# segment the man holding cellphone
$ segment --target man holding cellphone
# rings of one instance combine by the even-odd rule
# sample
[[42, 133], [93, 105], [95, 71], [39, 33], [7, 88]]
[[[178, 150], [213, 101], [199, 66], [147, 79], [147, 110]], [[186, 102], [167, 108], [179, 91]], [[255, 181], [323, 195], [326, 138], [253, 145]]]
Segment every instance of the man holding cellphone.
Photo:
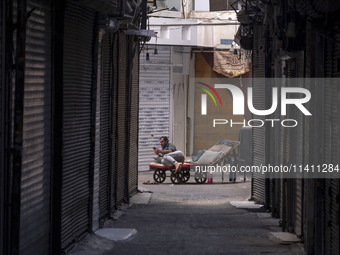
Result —
[[162, 136], [159, 140], [160, 141], [161, 149], [155, 147], [153, 148], [155, 153], [158, 157], [155, 157], [155, 162], [160, 163], [167, 166], [168, 165], [175, 165], [175, 169], [176, 167], [175, 173], [178, 173], [181, 169], [183, 163], [185, 159], [184, 153], [181, 151], [177, 150], [175, 145], [171, 144], [166, 136]]

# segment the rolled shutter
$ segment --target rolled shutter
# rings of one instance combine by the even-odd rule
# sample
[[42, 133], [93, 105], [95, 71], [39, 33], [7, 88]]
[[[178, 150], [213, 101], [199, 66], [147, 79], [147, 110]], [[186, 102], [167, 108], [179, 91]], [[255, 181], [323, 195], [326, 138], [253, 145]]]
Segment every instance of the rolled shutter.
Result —
[[[330, 81], [326, 83], [324, 90], [325, 99], [324, 97], [324, 117], [323, 121], [324, 125], [324, 158], [323, 163], [336, 165], [340, 163], [339, 132], [339, 116], [340, 110], [339, 101], [340, 89], [336, 81]], [[339, 204], [339, 187], [340, 185], [337, 172], [332, 172], [331, 177], [324, 180], [324, 201], [323, 206], [324, 224], [324, 254], [339, 254]], [[338, 62], [340, 55], [340, 49], [339, 45], [327, 40], [326, 51], [325, 72], [328, 77], [340, 77]], [[334, 28], [335, 40], [340, 40], [340, 35], [339, 28]]]
[[[2, 113], [3, 108], [2, 105], [4, 100], [3, 99], [3, 87], [5, 83], [4, 84], [3, 75], [4, 71], [3, 68], [3, 51], [4, 53], [3, 44], [3, 34], [5, 29], [3, 27], [3, 2], [1, 2], [0, 5], [0, 83], [0, 97], [1, 101], [0, 106], [0, 124], [1, 122], [0, 131], [0, 141], [4, 141], [2, 140], [3, 128], [3, 111]], [[1, 200], [0, 200], [1, 203], [3, 201]], [[1, 189], [2, 187], [2, 186], [0, 186]], [[1, 185], [1, 181], [0, 183], [0, 185]], [[2, 147], [2, 142], [1, 145]], [[2, 154], [1, 156], [2, 159]], [[2, 149], [1, 152], [2, 153]]]
[[295, 187], [296, 192], [295, 203], [295, 215], [294, 230], [297, 236], [300, 237], [302, 236], [303, 232], [302, 224], [303, 220], [303, 179], [296, 179], [295, 181], [296, 189]]
[[108, 216], [110, 212], [110, 199], [111, 187], [110, 183], [111, 169], [111, 161], [112, 163], [111, 154], [112, 147], [111, 140], [112, 140], [111, 133], [111, 80], [111, 64], [112, 60], [110, 48], [111, 48], [111, 36], [108, 32], [103, 36], [102, 45], [102, 63], [101, 86], [100, 123], [100, 191], [100, 218]]
[[93, 58], [92, 54], [94, 21], [95, 16], [94, 12], [73, 2], [69, 1], [66, 5], [64, 27], [64, 54], [63, 73], [64, 77], [63, 100], [63, 146], [61, 210], [61, 247], [63, 250], [89, 230], [90, 222], [89, 216], [90, 208], [90, 177], [91, 171], [90, 167], [91, 151], [91, 121], [92, 117], [91, 113], [92, 99], [92, 70]]
[[[293, 105], [287, 105], [287, 119], [295, 119], [298, 123], [297, 127], [291, 128], [285, 128], [285, 145], [286, 143], [285, 151], [284, 164], [302, 165], [303, 153], [303, 132], [304, 128], [303, 117], [302, 112]], [[303, 183], [302, 179], [287, 179], [288, 188], [286, 192], [287, 192], [287, 218], [282, 220], [287, 223], [285, 227], [292, 227], [297, 235], [300, 236], [302, 235], [302, 215], [303, 211], [302, 204], [302, 187]], [[298, 80], [294, 79], [296, 75], [297, 62], [295, 59], [286, 62], [286, 87], [296, 87], [300, 84], [294, 84], [298, 82]]]
[[24, 113], [23, 136], [22, 159], [21, 192], [20, 238], [20, 254], [49, 254], [50, 220], [50, 148], [51, 126], [51, 34], [51, 7], [48, 1], [30, 0], [27, 3], [27, 11], [34, 10], [27, 20], [26, 37], [25, 81], [24, 96]]
[[153, 150], [151, 148], [160, 144], [158, 140], [160, 136], [170, 136], [170, 72], [171, 46], [158, 46], [158, 54], [156, 55], [150, 53], [150, 60], [146, 61], [146, 56], [147, 50], [143, 50], [140, 56], [140, 83], [139, 128], [139, 143], [138, 166], [139, 171], [144, 171], [149, 169], [149, 164], [154, 156]]
[[118, 135], [117, 140], [118, 144], [117, 151], [118, 156], [117, 159], [117, 204], [122, 203], [126, 197], [127, 191], [127, 173], [128, 169], [127, 154], [127, 149], [128, 144], [126, 144], [128, 134], [127, 129], [127, 91], [128, 87], [127, 72], [127, 38], [123, 33], [119, 33], [119, 50], [118, 54], [119, 58], [118, 70], [118, 97], [117, 101], [118, 105], [117, 111], [117, 123], [118, 127], [117, 134]]
[[111, 130], [112, 134], [112, 141], [111, 172], [111, 176], [110, 180], [111, 188], [110, 198], [111, 210], [116, 209], [117, 205], [117, 187], [118, 165], [117, 167], [118, 161], [118, 103], [118, 84], [119, 62], [119, 54], [118, 47], [119, 37], [117, 32], [113, 36], [113, 48], [112, 53], [113, 57], [112, 66], [112, 74], [113, 76], [111, 82], [111, 104], [112, 120], [111, 124], [112, 126]]
[[[265, 47], [265, 43], [263, 33], [264, 30], [262, 26], [255, 26], [254, 29], [253, 52], [252, 58], [253, 64], [253, 97], [254, 107], [259, 110], [262, 110], [266, 108], [265, 101], [266, 90], [265, 83], [265, 53], [264, 51]], [[266, 141], [265, 136], [265, 126], [253, 129], [253, 164], [258, 166], [266, 164], [265, 155], [265, 145]], [[252, 198], [257, 201], [262, 203], [266, 203], [266, 182], [263, 175], [255, 173], [254, 172], [252, 182]], [[254, 119], [259, 119], [264, 120], [264, 116], [253, 116]]]
[[[5, 169], [4, 164], [5, 155], [4, 154], [5, 143], [3, 138], [4, 134], [5, 125], [4, 124], [4, 109], [3, 105], [5, 101], [4, 92], [4, 87], [5, 83], [3, 78], [3, 74], [5, 71], [3, 68], [3, 53], [5, 52], [3, 48], [3, 34], [4, 30], [3, 23], [3, 2], [0, 2], [0, 142], [0, 169]], [[4, 226], [5, 222], [4, 218], [5, 212], [5, 204], [4, 200], [5, 188], [5, 181], [4, 183], [5, 174], [3, 170], [0, 173], [0, 248], [0, 252], [4, 252], [2, 247], [4, 247]]]
[[130, 128], [129, 133], [130, 131], [129, 137], [130, 141], [129, 148], [129, 195], [131, 196], [137, 192], [138, 184], [138, 129], [139, 119], [138, 121], [139, 113], [139, 62], [138, 45], [131, 44], [132, 49], [129, 51], [133, 53], [132, 60], [132, 66], [131, 73], [132, 79], [131, 77], [130, 92]]
[[95, 136], [94, 152], [93, 177], [93, 201], [92, 216], [93, 214], [92, 221], [92, 229], [93, 231], [97, 230], [100, 226], [99, 222], [100, 216], [100, 173], [100, 169], [101, 143], [100, 139], [101, 133], [101, 92], [102, 88], [101, 87], [102, 79], [101, 74], [102, 76], [102, 43], [103, 31], [99, 31], [98, 36], [98, 47], [97, 56], [93, 56], [98, 60], [97, 68], [97, 72], [96, 79], [97, 77], [96, 92], [96, 99], [95, 106], [96, 104], [95, 121], [95, 130], [94, 128]]

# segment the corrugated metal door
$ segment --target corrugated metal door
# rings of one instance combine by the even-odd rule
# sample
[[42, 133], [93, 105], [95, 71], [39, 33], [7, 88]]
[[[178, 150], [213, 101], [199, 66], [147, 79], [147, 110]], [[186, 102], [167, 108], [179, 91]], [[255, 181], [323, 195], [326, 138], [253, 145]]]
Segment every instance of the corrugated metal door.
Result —
[[117, 155], [118, 147], [118, 89], [118, 79], [119, 65], [118, 42], [118, 33], [113, 34], [112, 51], [113, 58], [112, 65], [112, 74], [113, 76], [111, 82], [111, 106], [112, 118], [111, 123], [112, 141], [111, 172], [111, 176], [110, 181], [111, 189], [110, 198], [111, 210], [116, 209], [117, 203], [117, 171], [118, 153]]
[[5, 154], [5, 143], [3, 138], [4, 134], [5, 125], [4, 124], [4, 104], [5, 100], [4, 93], [5, 81], [3, 75], [5, 73], [5, 69], [3, 69], [3, 58], [5, 51], [3, 48], [3, 37], [4, 39], [3, 33], [5, 32], [5, 28], [3, 26], [3, 12], [4, 8], [3, 7], [4, 3], [2, 0], [0, 3], [0, 169], [4, 169], [4, 170], [0, 171], [0, 248], [0, 253], [5, 251], [3, 247], [5, 246], [4, 241], [4, 235], [5, 235], [4, 231], [5, 227], [4, 228], [5, 220], [4, 221], [5, 213], [5, 200], [4, 202], [5, 196], [5, 182], [4, 180], [5, 176], [5, 162], [4, 164], [5, 157], [4, 152]]
[[[140, 92], [139, 100], [140, 104], [139, 111], [139, 143], [138, 166], [138, 171], [144, 171], [149, 169], [148, 165], [156, 155], [153, 152], [152, 147], [160, 145], [158, 140], [160, 136], [170, 136], [170, 70], [171, 46], [158, 46], [158, 55], [154, 55], [152, 50], [143, 50], [140, 56]], [[146, 60], [146, 53], [149, 52], [150, 60]]]
[[[325, 89], [325, 94], [324, 103], [325, 101], [324, 112], [324, 159], [323, 163], [330, 164], [339, 164], [340, 160], [339, 156], [340, 152], [339, 145], [339, 115], [340, 111], [339, 102], [340, 89], [336, 81], [330, 81], [326, 83]], [[339, 179], [335, 177], [339, 174], [336, 172], [332, 172], [332, 178], [327, 178], [324, 182], [324, 201], [323, 205], [324, 223], [324, 254], [339, 254], [339, 237], [340, 239], [339, 230]], [[326, 69], [326, 76], [331, 77], [340, 77], [339, 66], [340, 52], [340, 48], [338, 44], [334, 44], [330, 41], [327, 41], [326, 52], [326, 59], [325, 63]], [[339, 28], [334, 28], [335, 36], [335, 40], [340, 40], [340, 35]]]
[[[286, 231], [290, 228], [292, 228], [292, 221], [291, 212], [293, 211], [292, 205], [293, 207], [292, 200], [289, 196], [290, 195], [292, 191], [290, 190], [293, 188], [291, 179], [285, 179], [284, 177], [283, 181], [284, 183], [282, 197], [283, 195], [283, 203], [282, 207], [284, 208], [284, 212], [282, 212], [282, 228], [285, 232]], [[283, 128], [283, 144], [284, 148], [283, 153], [283, 164], [288, 165], [288, 164], [290, 160], [290, 148], [291, 148], [289, 139], [291, 132], [291, 130], [287, 128]], [[286, 78], [290, 78], [290, 68], [289, 64], [285, 61], [285, 70]], [[291, 105], [286, 106], [286, 114], [287, 118], [290, 118], [291, 110]], [[289, 84], [286, 84], [284, 86], [288, 88]], [[290, 80], [285, 79], [286, 83]]]
[[[252, 56], [253, 70], [253, 102], [255, 109], [262, 110], [266, 109], [266, 100], [265, 73], [265, 42], [263, 32], [264, 30], [262, 26], [255, 26], [254, 29], [253, 52]], [[266, 141], [265, 136], [265, 127], [258, 127], [253, 129], [253, 164], [258, 166], [266, 164], [265, 153], [265, 145]], [[264, 176], [261, 174], [254, 173], [252, 180], [252, 198], [257, 201], [261, 203], [266, 203], [266, 182]], [[254, 114], [253, 119], [259, 119], [264, 120], [264, 116], [255, 116]]]
[[[292, 119], [295, 119], [298, 123], [297, 127], [292, 128], [292, 135], [290, 139], [292, 145], [291, 156], [292, 160], [291, 163], [295, 165], [303, 165], [304, 141], [303, 137], [304, 133], [304, 126], [303, 113], [298, 109], [294, 106], [294, 110], [292, 113]], [[294, 214], [294, 232], [298, 237], [302, 236], [302, 232], [303, 230], [302, 226], [303, 218], [303, 179], [299, 178], [294, 179], [295, 190], [295, 194], [290, 195], [294, 198], [294, 205], [295, 209]], [[297, 71], [303, 68], [302, 60], [303, 56], [299, 55], [296, 61], [296, 67]], [[295, 87], [301, 86], [297, 81], [299, 80], [294, 79], [294, 84], [291, 84]], [[299, 74], [297, 74], [297, 72], [295, 76]]]
[[[286, 143], [284, 163], [285, 164], [302, 165], [303, 161], [303, 124], [304, 126], [302, 112], [296, 107], [293, 105], [287, 105], [287, 119], [293, 119], [297, 121], [298, 125], [292, 128], [285, 128], [285, 145]], [[286, 192], [287, 198], [287, 217], [284, 221], [287, 223], [286, 228], [290, 229], [294, 229], [294, 232], [299, 236], [303, 235], [302, 234], [302, 184], [303, 186], [302, 179], [288, 179], [286, 180], [288, 187]], [[286, 87], [302, 87], [298, 80], [294, 78], [297, 74], [297, 63], [301, 62], [298, 58], [293, 60], [287, 61], [286, 66]]]
[[[3, 2], [1, 2], [0, 5], [0, 83], [0, 96], [1, 100], [0, 107], [0, 124], [0, 138], [1, 144], [0, 144], [2, 147], [2, 138], [3, 126], [2, 128], [3, 122], [3, 111], [2, 113], [3, 106], [2, 108], [3, 100], [3, 87], [5, 83], [4, 84], [3, 76], [4, 70], [2, 69], [3, 67], [3, 50], [4, 52], [3, 45], [3, 34], [5, 30], [3, 27]], [[0, 184], [2, 183], [0, 178]], [[1, 185], [0, 187], [0, 191], [1, 189], [2, 187]], [[3, 201], [1, 200], [0, 200], [1, 203]], [[2, 159], [2, 155], [0, 158]], [[1, 152], [2, 154], [2, 149]]]
[[45, 1], [31, 0], [27, 2], [27, 11], [34, 10], [27, 20], [26, 39], [26, 57], [25, 74], [24, 107], [23, 144], [22, 155], [21, 198], [20, 237], [20, 254], [49, 254], [50, 214], [50, 150], [51, 128], [51, 17], [51, 6]]
[[94, 152], [93, 177], [93, 194], [92, 225], [92, 229], [93, 231], [97, 230], [100, 226], [99, 222], [100, 216], [100, 201], [99, 203], [100, 197], [100, 167], [101, 143], [100, 139], [101, 133], [101, 94], [102, 86], [101, 88], [102, 80], [102, 47], [103, 37], [104, 31], [99, 29], [98, 34], [98, 40], [97, 38], [98, 47], [97, 56], [93, 56], [98, 59], [97, 70], [97, 74], [96, 79], [97, 77], [96, 94], [95, 92], [96, 99], [95, 103], [96, 107], [95, 118], [95, 130], [94, 128], [95, 136]]
[[[339, 131], [340, 123], [340, 99], [340, 88], [339, 83], [333, 82], [332, 87], [332, 114], [333, 118], [332, 133], [333, 138], [332, 147], [332, 163], [337, 165], [340, 161], [340, 129]], [[340, 253], [339, 241], [340, 237], [340, 232], [339, 227], [340, 223], [339, 219], [340, 211], [340, 179], [335, 179], [334, 177], [332, 186], [333, 188], [332, 201], [333, 207], [332, 214], [332, 218], [334, 225], [333, 235], [334, 239], [334, 243], [332, 251], [335, 255]], [[335, 48], [335, 53], [333, 57], [333, 62], [336, 67], [334, 70], [334, 76], [340, 79], [340, 47], [339, 43], [336, 43]], [[336, 42], [340, 42], [340, 29], [339, 25], [336, 29], [335, 38]], [[333, 176], [337, 175], [339, 177], [338, 173], [334, 172]]]
[[119, 33], [118, 52], [119, 59], [118, 72], [118, 95], [117, 104], [118, 102], [117, 115], [118, 120], [117, 123], [118, 127], [117, 132], [117, 142], [118, 150], [115, 152], [118, 154], [117, 159], [117, 204], [122, 203], [127, 196], [128, 191], [127, 190], [128, 156], [128, 144], [126, 144], [128, 134], [127, 123], [128, 119], [127, 118], [128, 86], [127, 67], [128, 53], [127, 36], [121, 32]]
[[129, 143], [130, 141], [129, 148], [129, 195], [131, 196], [137, 192], [138, 184], [138, 127], [139, 119], [138, 121], [139, 113], [139, 56], [138, 52], [139, 46], [138, 44], [134, 44], [132, 40], [130, 40], [130, 49], [129, 54], [132, 54], [132, 58], [128, 58], [133, 61], [130, 64], [130, 75], [131, 79], [129, 96], [130, 96], [130, 116]]
[[108, 216], [110, 212], [110, 199], [111, 187], [110, 183], [112, 155], [111, 132], [111, 108], [111, 67], [110, 63], [112, 62], [111, 47], [111, 34], [106, 32], [103, 37], [102, 44], [102, 63], [101, 86], [100, 123], [100, 191], [100, 197], [99, 201], [100, 205], [100, 218], [104, 218]]
[[88, 231], [91, 224], [89, 216], [91, 206], [90, 205], [90, 177], [91, 171], [90, 167], [91, 151], [91, 110], [92, 95], [91, 97], [93, 78], [92, 74], [93, 58], [92, 54], [94, 37], [93, 34], [95, 13], [88, 9], [73, 2], [67, 2], [65, 11], [64, 32], [64, 57], [63, 70], [64, 80], [63, 103], [63, 161], [61, 205], [61, 248], [64, 249]]
[[339, 179], [333, 178], [335, 179], [325, 179], [324, 190], [324, 205], [323, 203], [324, 209], [324, 254], [328, 255], [333, 254], [339, 254]]

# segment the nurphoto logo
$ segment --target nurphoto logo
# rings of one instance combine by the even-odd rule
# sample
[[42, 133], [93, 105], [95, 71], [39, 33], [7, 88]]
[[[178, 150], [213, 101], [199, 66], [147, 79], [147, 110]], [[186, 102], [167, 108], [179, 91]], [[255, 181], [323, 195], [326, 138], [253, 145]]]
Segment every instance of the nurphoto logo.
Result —
[[[280, 98], [280, 103], [281, 116], [287, 116], [287, 105], [295, 105], [304, 115], [308, 116], [312, 115], [304, 105], [305, 103], [309, 102], [311, 98], [311, 94], [309, 90], [305, 88], [295, 87], [282, 87], [280, 90], [280, 97], [279, 96], [279, 87], [272, 87], [272, 101], [270, 109], [255, 109], [253, 98], [253, 88], [249, 87], [247, 90], [247, 105], [250, 112], [259, 116], [267, 116], [274, 113], [277, 110]], [[213, 95], [210, 91], [212, 91], [219, 100], [222, 107], [222, 102], [220, 96], [216, 90], [217, 89], [225, 89], [230, 92], [233, 100], [233, 115], [245, 115], [245, 97], [243, 91], [237, 86], [229, 84], [214, 84], [214, 87], [202, 82], [196, 82], [196, 83], [204, 86], [207, 88], [197, 87], [207, 93], [201, 95], [201, 115], [207, 115], [207, 94], [211, 97], [215, 104], [216, 107], [217, 103]], [[260, 127], [264, 126], [265, 122], [270, 122], [272, 127], [274, 127], [276, 122], [280, 122], [283, 127], [294, 127], [298, 125], [297, 120], [293, 119], [252, 119], [248, 121], [245, 120], [241, 122], [233, 122], [233, 120], [221, 119], [213, 119], [213, 128], [217, 125], [225, 125], [229, 123], [231, 127], [234, 125], [239, 125], [255, 127]], [[289, 96], [294, 95], [299, 98], [290, 98]]]

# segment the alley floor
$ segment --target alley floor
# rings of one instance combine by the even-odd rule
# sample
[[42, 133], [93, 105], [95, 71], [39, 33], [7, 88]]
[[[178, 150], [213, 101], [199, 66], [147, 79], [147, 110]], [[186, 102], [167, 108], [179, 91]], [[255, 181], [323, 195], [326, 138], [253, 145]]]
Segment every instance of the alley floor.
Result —
[[236, 183], [222, 182], [220, 176], [214, 176], [214, 184], [196, 184], [192, 177], [187, 184], [173, 185], [168, 177], [163, 184], [145, 184], [153, 181], [152, 176], [153, 172], [140, 172], [139, 177], [139, 188], [145, 192], [136, 194], [131, 200], [132, 204], [124, 206], [115, 216], [116, 220], [111, 220], [105, 223], [104, 228], [126, 229], [135, 230], [134, 236], [122, 241], [112, 241], [96, 235], [89, 235], [70, 253], [75, 255], [82, 254], [187, 254], [294, 254], [304, 254], [301, 242], [298, 241], [294, 235], [292, 240], [284, 240], [274, 236], [282, 234], [279, 225], [279, 219], [273, 219], [263, 208], [253, 209], [239, 209], [232, 205], [236, 202], [247, 202], [250, 195], [250, 179], [245, 182], [238, 179]]

